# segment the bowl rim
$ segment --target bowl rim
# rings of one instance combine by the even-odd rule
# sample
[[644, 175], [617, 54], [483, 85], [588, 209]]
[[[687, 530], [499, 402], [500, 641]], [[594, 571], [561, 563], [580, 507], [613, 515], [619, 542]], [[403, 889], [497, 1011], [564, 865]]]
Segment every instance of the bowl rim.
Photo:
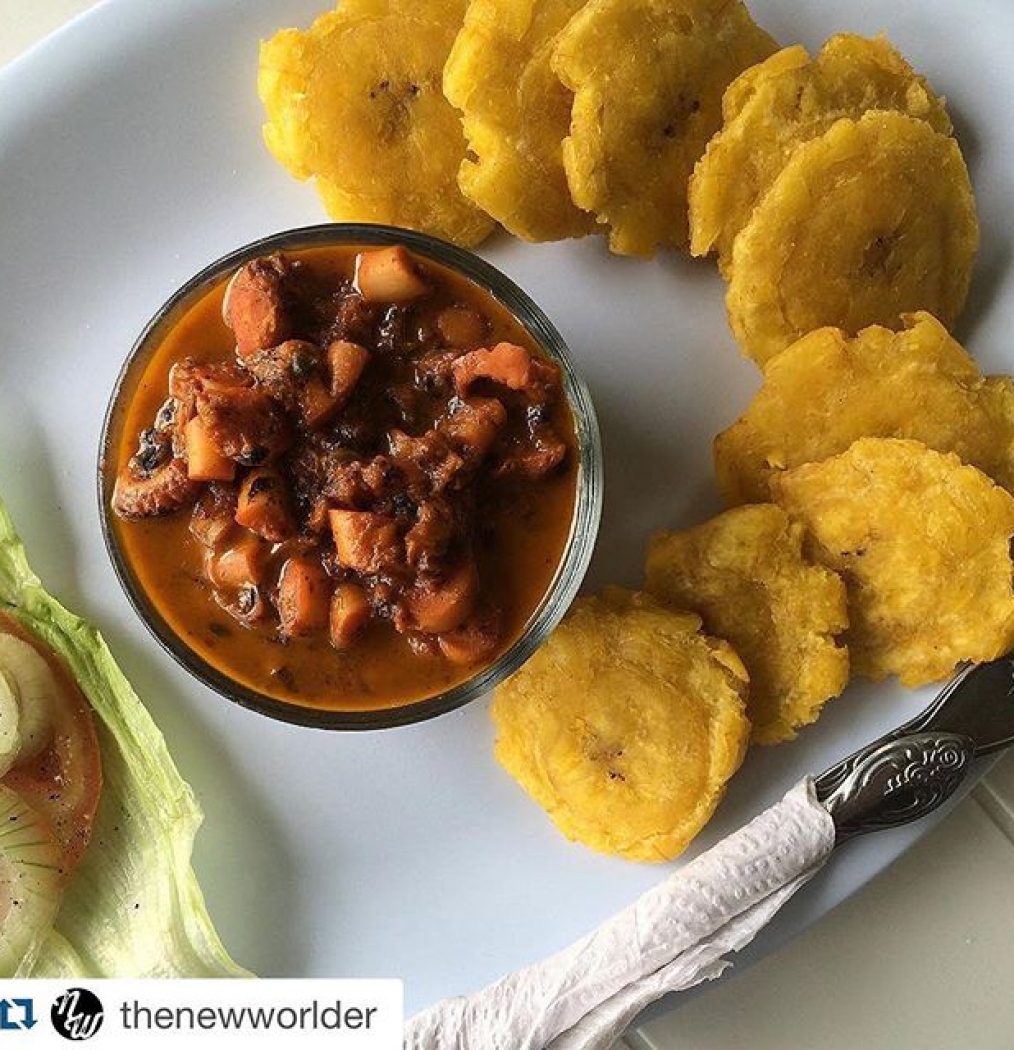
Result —
[[[573, 366], [570, 350], [557, 329], [530, 296], [500, 270], [468, 250], [418, 231], [367, 223], [326, 223], [288, 229], [258, 238], [214, 260], [178, 288], [145, 324], [120, 367], [103, 419], [98, 450], [97, 489], [102, 537], [119, 583], [135, 613], [162, 648], [188, 672], [212, 690], [240, 706], [282, 722], [327, 730], [375, 730], [415, 724], [456, 710], [478, 698], [521, 667], [557, 625], [578, 593], [594, 551], [603, 503], [603, 461], [600, 432], [589, 388]], [[434, 695], [388, 707], [347, 711], [298, 705], [241, 684], [200, 656], [170, 627], [141, 584], [117, 541], [110, 502], [115, 475], [115, 450], [112, 441], [123, 396], [132, 379], [141, 375], [163, 336], [198, 299], [232, 271], [252, 259], [272, 251], [299, 250], [343, 244], [370, 248], [401, 244], [421, 256], [458, 273], [493, 297], [524, 327], [546, 355], [560, 366], [577, 439], [578, 465], [574, 506], [569, 533], [553, 578], [518, 638], [492, 663], [460, 683]]]

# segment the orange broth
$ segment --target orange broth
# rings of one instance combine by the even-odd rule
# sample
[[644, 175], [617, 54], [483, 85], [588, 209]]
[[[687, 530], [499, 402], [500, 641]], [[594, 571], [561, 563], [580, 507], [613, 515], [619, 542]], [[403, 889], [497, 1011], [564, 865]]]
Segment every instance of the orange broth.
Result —
[[[119, 547], [145, 594], [172, 631], [202, 659], [228, 677], [261, 694], [303, 707], [349, 711], [391, 708], [435, 696], [472, 677], [481, 667], [456, 665], [441, 655], [418, 654], [389, 623], [374, 620], [348, 650], [336, 650], [326, 634], [284, 639], [266, 625], [245, 626], [232, 618], [215, 602], [203, 571], [201, 546], [189, 533], [190, 507], [167, 516], [137, 520], [110, 519]], [[558, 472], [537, 481], [504, 481], [479, 508], [483, 539], [475, 545], [482, 594], [501, 610], [503, 627], [498, 649], [483, 665], [488, 666], [521, 636], [552, 582], [568, 541], [575, 506], [578, 456], [572, 415], [563, 398], [552, 409], [551, 421], [568, 446], [568, 456]], [[166, 397], [169, 368], [187, 356], [202, 363], [233, 360], [235, 349], [234, 335], [221, 318], [226, 277], [182, 315], [153, 353], [135, 389], [122, 391], [119, 411], [113, 415], [108, 469], [119, 472], [135, 451], [138, 433], [148, 426]], [[546, 358], [527, 330], [489, 293], [457, 274], [427, 259], [424, 266], [435, 287], [434, 308], [459, 303], [476, 308], [489, 322], [489, 345], [508, 340]], [[285, 255], [334, 278], [351, 277], [358, 248], [343, 246], [286, 251]]]

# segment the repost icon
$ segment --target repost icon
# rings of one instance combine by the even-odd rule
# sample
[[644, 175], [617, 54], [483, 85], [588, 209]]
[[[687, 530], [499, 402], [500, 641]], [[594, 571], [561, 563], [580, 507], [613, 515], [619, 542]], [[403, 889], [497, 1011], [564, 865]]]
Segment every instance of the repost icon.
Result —
[[0, 998], [0, 1031], [29, 1030], [35, 1026], [37, 1020], [34, 1016], [33, 1000], [29, 998]]

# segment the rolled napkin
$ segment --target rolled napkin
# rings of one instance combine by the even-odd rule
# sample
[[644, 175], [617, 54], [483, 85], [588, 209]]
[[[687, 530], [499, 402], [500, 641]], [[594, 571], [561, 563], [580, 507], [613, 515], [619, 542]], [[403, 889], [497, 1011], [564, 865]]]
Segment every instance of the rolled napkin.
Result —
[[509, 975], [471, 996], [445, 1000], [407, 1021], [404, 1034], [404, 1050], [607, 1050], [642, 1009], [668, 993], [683, 990], [718, 976], [729, 964], [723, 957], [744, 947], [803, 884], [821, 869], [835, 845], [835, 827], [829, 812], [818, 802], [809, 777], [788, 792], [780, 802], [676, 872], [584, 938], [543, 961]]

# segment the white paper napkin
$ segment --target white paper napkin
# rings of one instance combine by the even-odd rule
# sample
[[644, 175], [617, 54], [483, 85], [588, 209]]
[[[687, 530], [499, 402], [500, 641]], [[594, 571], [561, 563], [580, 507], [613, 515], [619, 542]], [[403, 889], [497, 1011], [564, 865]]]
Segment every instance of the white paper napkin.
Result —
[[405, 1026], [404, 1050], [607, 1050], [643, 1008], [665, 995], [716, 977], [730, 964], [722, 957], [744, 947], [794, 893], [822, 867], [834, 846], [834, 827], [830, 815], [817, 801], [809, 777], [790, 791], [779, 803], [663, 881], [589, 935], [548, 959], [510, 975], [471, 996], [446, 1000], [410, 1019]]

